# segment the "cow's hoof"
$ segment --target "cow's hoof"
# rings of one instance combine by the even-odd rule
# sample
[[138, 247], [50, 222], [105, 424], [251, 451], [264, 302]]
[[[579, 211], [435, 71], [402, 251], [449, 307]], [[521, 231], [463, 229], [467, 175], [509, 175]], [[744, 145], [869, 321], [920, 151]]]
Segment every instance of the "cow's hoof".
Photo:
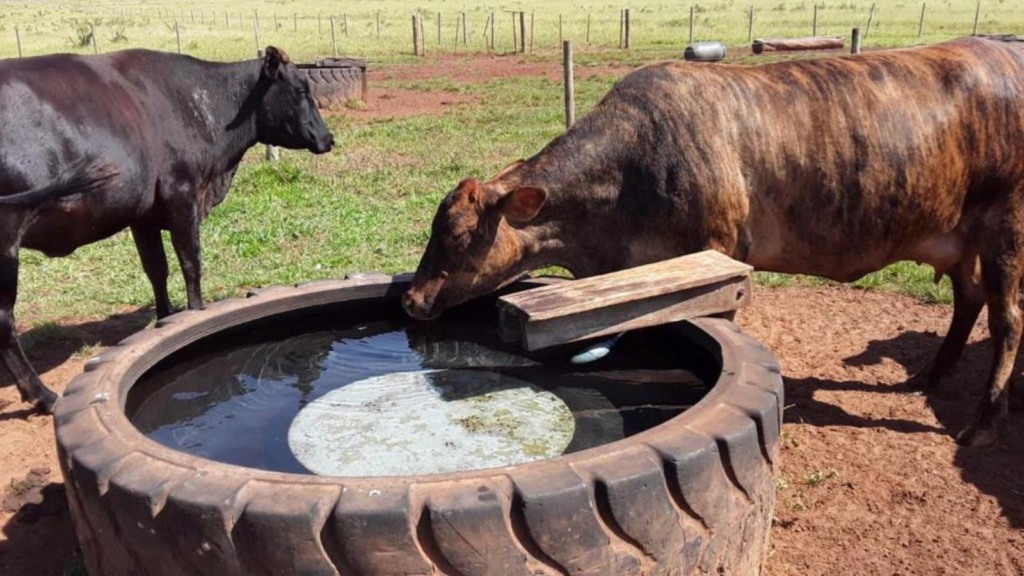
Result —
[[998, 431], [993, 427], [980, 428], [975, 424], [971, 424], [957, 435], [956, 440], [958, 444], [969, 447], [978, 448], [985, 448], [994, 446], [998, 440]]
[[50, 390], [44, 389], [40, 394], [33, 402], [36, 409], [42, 413], [47, 414], [52, 414], [58, 399], [58, 396]]
[[941, 377], [935, 375], [931, 365], [912, 375], [905, 383], [907, 387], [913, 390], [934, 390], [939, 388], [941, 383]]

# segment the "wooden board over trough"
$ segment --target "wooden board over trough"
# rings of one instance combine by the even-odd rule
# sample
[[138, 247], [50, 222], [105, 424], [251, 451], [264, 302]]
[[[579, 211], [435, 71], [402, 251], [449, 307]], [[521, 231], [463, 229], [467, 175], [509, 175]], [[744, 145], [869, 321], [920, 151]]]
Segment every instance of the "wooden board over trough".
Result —
[[534, 350], [650, 326], [732, 311], [747, 304], [750, 300], [752, 267], [717, 252], [711, 250], [599, 276], [554, 284], [507, 295], [498, 300], [500, 325], [503, 337], [510, 341], [519, 340], [525, 350]]

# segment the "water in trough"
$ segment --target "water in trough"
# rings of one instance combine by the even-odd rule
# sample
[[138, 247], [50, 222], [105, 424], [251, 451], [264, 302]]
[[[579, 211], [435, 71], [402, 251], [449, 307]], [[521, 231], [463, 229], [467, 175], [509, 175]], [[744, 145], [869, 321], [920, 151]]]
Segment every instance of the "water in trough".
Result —
[[589, 364], [573, 364], [569, 360], [584, 347], [577, 344], [531, 354], [499, 340], [492, 301], [490, 306], [472, 306], [446, 313], [439, 321], [426, 323], [409, 320], [393, 305], [372, 304], [293, 315], [232, 331], [195, 343], [153, 367], [130, 391], [126, 409], [133, 423], [152, 439], [174, 449], [221, 462], [284, 472], [349, 476], [381, 476], [436, 473], [511, 465], [583, 450], [633, 435], [674, 417], [699, 400], [718, 377], [715, 360], [667, 326], [627, 333], [605, 358]]

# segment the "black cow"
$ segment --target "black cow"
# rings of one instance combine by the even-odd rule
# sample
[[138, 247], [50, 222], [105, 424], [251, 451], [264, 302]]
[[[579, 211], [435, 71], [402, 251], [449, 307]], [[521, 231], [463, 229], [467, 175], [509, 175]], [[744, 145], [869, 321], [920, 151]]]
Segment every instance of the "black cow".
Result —
[[51, 256], [63, 256], [130, 226], [145, 271], [153, 287], [158, 318], [172, 313], [167, 291], [168, 269], [160, 232], [168, 229], [184, 275], [189, 309], [201, 308], [199, 224], [212, 208], [224, 200], [242, 155], [257, 142], [321, 153], [330, 151], [334, 139], [317, 111], [305, 81], [283, 51], [269, 46], [263, 59], [232, 63], [214, 63], [183, 56], [136, 49], [97, 56], [53, 55], [0, 62], [0, 358], [13, 375], [23, 399], [51, 412], [57, 395], [43, 386], [16, 342], [13, 312], [16, 298], [19, 247], [33, 248]]

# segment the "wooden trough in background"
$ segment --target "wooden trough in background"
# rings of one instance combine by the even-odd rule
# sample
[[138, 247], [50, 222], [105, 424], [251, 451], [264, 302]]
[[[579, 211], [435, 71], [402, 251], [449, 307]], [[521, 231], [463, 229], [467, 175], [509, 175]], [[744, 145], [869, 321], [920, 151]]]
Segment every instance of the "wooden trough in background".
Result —
[[750, 302], [752, 267], [710, 250], [656, 263], [574, 281], [557, 283], [503, 296], [498, 301], [500, 327], [503, 339], [520, 342], [523, 348], [530, 351], [650, 326], [734, 311]]

